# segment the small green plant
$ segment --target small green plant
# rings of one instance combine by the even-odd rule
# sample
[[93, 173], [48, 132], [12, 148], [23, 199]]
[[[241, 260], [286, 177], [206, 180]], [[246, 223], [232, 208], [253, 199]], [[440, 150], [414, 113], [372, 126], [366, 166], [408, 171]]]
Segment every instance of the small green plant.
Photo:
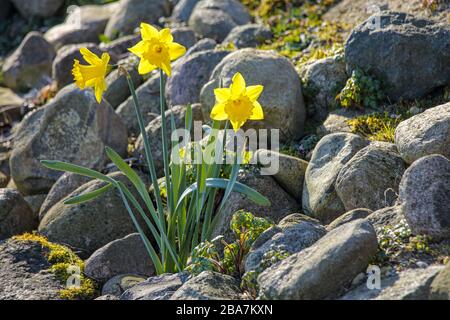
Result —
[[[219, 272], [237, 277], [241, 277], [244, 272], [244, 260], [254, 242], [264, 231], [273, 226], [273, 223], [266, 219], [256, 217], [250, 213], [240, 210], [233, 215], [230, 225], [231, 230], [236, 238], [235, 242], [229, 243], [223, 240], [223, 236], [220, 236], [211, 241], [206, 241], [198, 245], [193, 252], [190, 263], [186, 270], [192, 274], [197, 274], [206, 270], [210, 270]], [[223, 245], [223, 253], [218, 249]]]
[[385, 97], [382, 90], [380, 81], [370, 76], [366, 73], [359, 69], [355, 69], [352, 73], [351, 78], [347, 82], [343, 89], [337, 97], [337, 99], [342, 107], [347, 108], [355, 107], [360, 109], [371, 108], [376, 108], [379, 102], [381, 102]]

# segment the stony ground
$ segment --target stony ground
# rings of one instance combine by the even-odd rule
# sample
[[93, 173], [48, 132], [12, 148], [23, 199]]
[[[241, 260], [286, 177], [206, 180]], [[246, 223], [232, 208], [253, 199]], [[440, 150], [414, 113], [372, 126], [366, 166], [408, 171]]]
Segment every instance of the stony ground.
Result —
[[[1, 119], [0, 177], [0, 299], [102, 299], [107, 300], [214, 299], [450, 299], [450, 2], [446, 0], [376, 1], [368, 8], [367, 1], [191, 0], [123, 0], [117, 1], [5, 0], [0, 15], [0, 105]], [[242, 209], [258, 217], [270, 219], [269, 228], [257, 236], [236, 271], [189, 269], [179, 274], [157, 275], [117, 193], [111, 191], [87, 204], [65, 206], [64, 199], [103, 187], [101, 182], [49, 170], [39, 165], [41, 159], [57, 159], [100, 170], [126, 183], [130, 183], [108, 163], [103, 147], [109, 146], [131, 160], [137, 173], [147, 179], [142, 163], [143, 147], [125, 79], [114, 70], [107, 78], [108, 88], [100, 107], [91, 92], [78, 90], [72, 83], [71, 68], [74, 59], [81, 59], [79, 49], [84, 46], [97, 53], [108, 51], [114, 62], [126, 65], [142, 102], [150, 141], [160, 141], [162, 120], [159, 114], [159, 74], [143, 78], [136, 73], [136, 61], [126, 49], [140, 41], [135, 29], [141, 21], [171, 28], [176, 41], [188, 48], [187, 54], [173, 64], [173, 73], [166, 84], [166, 97], [177, 125], [184, 124], [187, 104], [192, 104], [193, 119], [208, 122], [214, 99], [213, 91], [221, 82], [227, 87], [234, 73], [240, 71], [251, 84], [264, 84], [265, 90], [261, 99], [266, 119], [253, 127], [281, 129], [280, 171], [271, 177], [259, 174], [263, 164], [240, 171], [239, 180], [269, 198], [271, 207], [259, 207], [240, 194], [232, 193], [213, 236], [223, 235], [230, 243], [236, 239], [229, 222], [235, 212]], [[82, 270], [80, 289], [64, 289], [70, 277], [60, 271], [74, 263]], [[156, 160], [158, 176], [162, 176], [162, 147], [156, 142], [151, 145]], [[254, 154], [258, 159], [276, 152], [260, 149]], [[80, 9], [66, 8], [69, 2]]]

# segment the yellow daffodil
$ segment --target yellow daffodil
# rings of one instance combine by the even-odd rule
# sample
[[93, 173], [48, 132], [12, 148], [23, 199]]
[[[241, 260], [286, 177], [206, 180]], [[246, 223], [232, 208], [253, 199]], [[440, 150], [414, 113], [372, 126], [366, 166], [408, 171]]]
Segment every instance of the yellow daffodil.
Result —
[[216, 99], [216, 103], [211, 112], [211, 118], [215, 120], [230, 120], [234, 130], [238, 131], [247, 120], [263, 120], [264, 118], [262, 107], [257, 100], [261, 94], [264, 88], [262, 85], [246, 86], [246, 82], [242, 75], [239, 72], [234, 75], [230, 88], [218, 88], [214, 90], [214, 92]]
[[94, 88], [96, 100], [99, 104], [101, 102], [103, 93], [107, 87], [105, 79], [107, 73], [110, 69], [112, 67], [108, 64], [110, 60], [110, 56], [107, 52], [102, 54], [101, 58], [96, 55], [86, 48], [81, 48], [80, 51], [84, 59], [89, 65], [81, 65], [79, 60], [74, 59], [74, 65], [72, 71], [76, 85], [81, 89], [85, 89], [86, 87], [90, 87]]
[[140, 58], [140, 62], [138, 68], [139, 74], [146, 74], [158, 68], [162, 69], [169, 77], [171, 74], [171, 67], [170, 62], [184, 55], [186, 51], [185, 47], [177, 43], [173, 42], [173, 37], [171, 34], [170, 29], [166, 28], [159, 31], [151, 25], [144, 23], [140, 24], [142, 41], [128, 50]]

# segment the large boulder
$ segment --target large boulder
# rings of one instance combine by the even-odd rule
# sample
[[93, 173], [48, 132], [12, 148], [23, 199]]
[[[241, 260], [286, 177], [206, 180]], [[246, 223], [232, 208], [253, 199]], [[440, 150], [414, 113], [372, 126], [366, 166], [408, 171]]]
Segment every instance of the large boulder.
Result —
[[36, 0], [32, 1], [22, 0], [11, 0], [11, 1], [17, 9], [23, 18], [30, 19], [37, 17], [40, 18], [45, 18], [53, 16], [63, 4], [65, 0]]
[[52, 63], [56, 53], [52, 45], [46, 41], [40, 33], [36, 32], [30, 32], [23, 40], [19, 47], [6, 59], [2, 67], [3, 76], [3, 80], [6, 86], [14, 90], [19, 90], [24, 91], [32, 88], [36, 86], [41, 86], [48, 83], [51, 75]]
[[343, 225], [331, 231], [310, 247], [285, 259], [264, 271], [258, 278], [258, 283], [260, 287], [260, 297], [268, 299], [287, 300], [336, 298], [345, 287], [351, 283], [355, 276], [365, 270], [369, 262], [377, 251], [378, 244], [375, 231], [370, 223], [361, 219]]
[[104, 31], [106, 25], [112, 14], [118, 9], [118, 3], [109, 3], [111, 4], [99, 5], [87, 5], [81, 6], [70, 11], [64, 23], [54, 26], [47, 31], [44, 36], [46, 40], [54, 46], [56, 50], [68, 44], [73, 44], [90, 42], [95, 43], [100, 42], [100, 36]]
[[429, 298], [432, 300], [450, 300], [450, 264], [447, 264], [445, 268], [439, 272], [432, 282], [430, 286]]
[[396, 129], [395, 134], [395, 142], [400, 153], [405, 162], [409, 164], [422, 157], [433, 154], [441, 154], [450, 159], [450, 102], [427, 110], [400, 123]]
[[127, 290], [121, 295], [120, 300], [169, 300], [176, 290], [180, 288], [188, 279], [189, 274], [185, 273], [179, 273], [175, 274], [165, 274], [158, 276], [150, 278]]
[[433, 266], [423, 269], [410, 269], [396, 273], [387, 277], [381, 277], [381, 289], [368, 289], [366, 281], [362, 284], [351, 290], [339, 299], [346, 300], [428, 300], [430, 293], [430, 286], [432, 282], [443, 268], [442, 266]]
[[336, 97], [340, 91], [344, 88], [348, 77], [343, 56], [337, 56], [321, 59], [310, 63], [303, 66], [300, 73], [304, 83], [305, 102], [307, 107], [308, 114], [318, 120], [325, 120], [330, 112], [336, 105]]
[[313, 152], [312, 156], [305, 174], [305, 181], [303, 189], [302, 205], [305, 213], [318, 219], [327, 224], [342, 214], [346, 212], [344, 205], [337, 194], [335, 186], [337, 178], [341, 170], [348, 161], [360, 150], [369, 144], [368, 141], [354, 134], [346, 133], [335, 133], [323, 137], [316, 146]]
[[346, 163], [340, 171], [336, 181], [335, 188], [338, 195], [347, 211], [359, 208], [367, 208], [374, 211], [380, 209], [391, 206], [395, 203], [398, 192], [398, 186], [405, 170], [405, 165], [394, 144], [383, 142], [372, 142], [370, 145], [362, 149], [355, 154], [351, 160]]
[[118, 35], [125, 35], [130, 34], [139, 26], [141, 22], [152, 24], [157, 23], [159, 18], [170, 15], [170, 4], [168, 0], [154, 0], [150, 1], [146, 0], [121, 0], [119, 6], [108, 22], [105, 31], [105, 35], [112, 39], [117, 38]]
[[431, 155], [422, 158], [414, 162], [405, 172], [400, 184], [399, 191], [399, 201], [402, 206], [405, 217], [414, 234], [426, 234], [431, 236], [436, 239], [445, 238], [450, 238], [450, 196], [450, 161], [442, 155]]
[[263, 195], [272, 203], [269, 207], [261, 206], [256, 204], [240, 193], [234, 192], [229, 197], [222, 210], [213, 232], [213, 237], [220, 235], [225, 236], [225, 239], [229, 241], [233, 239], [230, 228], [230, 224], [232, 216], [235, 212], [241, 209], [250, 212], [256, 216], [266, 218], [276, 223], [280, 221], [288, 215], [299, 211], [300, 207], [299, 203], [278, 185], [276, 181], [270, 176], [261, 175], [257, 172], [243, 172], [238, 175], [237, 180], [242, 183], [254, 189]]
[[224, 41], [223, 41], [225, 45], [231, 44], [236, 48], [255, 48], [263, 43], [267, 40], [272, 39], [272, 34], [271, 30], [267, 27], [263, 25], [257, 24], [247, 24], [245, 25], [237, 26], [233, 28]]
[[59, 292], [63, 287], [55, 275], [50, 271], [51, 265], [47, 260], [48, 250], [40, 244], [36, 242], [24, 241], [10, 239], [6, 241], [0, 241], [0, 276], [2, 280], [0, 282], [0, 300], [56, 300], [60, 299]]
[[[161, 137], [162, 135], [162, 117], [158, 116], [147, 125], [146, 130], [150, 142], [150, 147], [155, 164], [155, 169], [158, 177], [164, 176], [163, 167], [163, 154]], [[185, 129], [186, 110], [186, 106], [175, 106], [165, 112], [166, 120], [166, 127], [170, 129], [171, 123], [171, 116], [173, 115], [176, 128]], [[139, 135], [136, 141], [136, 148], [135, 153], [138, 158], [145, 159], [145, 153], [142, 135]], [[193, 121], [200, 120], [202, 117], [199, 104], [192, 106], [192, 113]], [[172, 134], [171, 130], [167, 130], [167, 138], [169, 142]]]
[[264, 111], [264, 121], [249, 121], [246, 128], [280, 129], [280, 141], [284, 141], [301, 137], [304, 128], [305, 110], [300, 79], [292, 63], [287, 59], [271, 51], [267, 51], [251, 49], [242, 49], [229, 54], [214, 70], [208, 83], [203, 87], [200, 98], [205, 119], [209, 118], [210, 112], [215, 103], [214, 89], [221, 86], [229, 87], [235, 73], [240, 72], [244, 77], [248, 85], [264, 85], [264, 90], [259, 99]]
[[82, 185], [90, 181], [91, 179], [87, 177], [72, 173], [66, 172], [53, 184], [40, 208], [39, 215], [39, 220], [41, 220], [50, 208], [68, 195], [73, 191]]
[[[370, 70], [371, 74], [379, 79], [383, 79], [385, 83], [385, 92], [390, 99], [394, 101], [401, 99], [413, 99], [421, 97], [435, 89], [450, 83], [450, 53], [448, 49], [450, 45], [450, 24], [440, 24], [430, 20], [421, 19], [405, 13], [387, 11], [376, 14], [353, 30], [345, 45], [345, 54], [347, 65], [347, 70], [349, 74], [356, 68]], [[379, 26], [374, 26], [373, 21], [379, 21]]]
[[67, 85], [74, 82], [74, 78], [72, 72], [74, 61], [76, 59], [80, 61], [84, 61], [82, 54], [80, 52], [80, 48], [86, 48], [98, 55], [101, 55], [101, 51], [95, 43], [83, 43], [81, 44], [77, 44], [67, 45], [58, 50], [57, 54], [53, 62], [52, 67], [52, 79], [56, 82], [57, 88], [61, 89]]
[[404, 216], [402, 212], [402, 206], [396, 205], [395, 206], [384, 208], [376, 211], [367, 216], [367, 220], [371, 222], [375, 229], [377, 233], [377, 235], [381, 235], [384, 231], [383, 229], [386, 227], [394, 228], [398, 225], [404, 222]]
[[[43, 234], [51, 241], [58, 243], [62, 243], [79, 250], [80, 254], [83, 258], [89, 256], [98, 249], [112, 241], [126, 236], [132, 233], [136, 230], [127, 210], [124, 205], [121, 197], [117, 190], [113, 188], [97, 198], [87, 203], [83, 203], [74, 205], [67, 205], [63, 203], [66, 199], [93, 191], [105, 186], [105, 183], [99, 180], [93, 180], [78, 188], [53, 206], [44, 216], [39, 225], [39, 232]], [[120, 172], [116, 172], [109, 175], [113, 179], [123, 182], [135, 195], [139, 199], [130, 181]], [[137, 216], [138, 220], [142, 222], [138, 214]]]
[[110, 295], [114, 296], [118, 300], [121, 295], [127, 290], [145, 281], [147, 279], [139, 275], [129, 274], [122, 274], [115, 276], [110, 279], [103, 285], [102, 290], [102, 295], [105, 296]]
[[133, 274], [148, 277], [154, 275], [155, 271], [151, 259], [139, 234], [135, 233], [120, 239], [115, 240], [107, 244], [93, 253], [85, 263], [85, 274], [89, 277], [103, 282], [109, 279], [122, 274]]
[[8, 238], [12, 236], [26, 232], [30, 232], [36, 228], [38, 223], [37, 216], [35, 215], [30, 207], [17, 190], [9, 189], [0, 189], [0, 240]]
[[261, 263], [267, 253], [271, 251], [284, 252], [291, 254], [297, 253], [313, 244], [327, 233], [325, 228], [316, 220], [301, 214], [293, 214], [284, 218], [278, 225], [267, 230], [255, 241], [245, 259], [245, 272], [261, 268]]
[[209, 50], [195, 53], [185, 58], [174, 66], [171, 77], [169, 77], [166, 86], [166, 94], [168, 102], [172, 105], [186, 105], [200, 102], [200, 92], [202, 88], [208, 81], [214, 68], [221, 62], [223, 58], [227, 56], [230, 52], [224, 51]]
[[211, 271], [205, 271], [200, 274], [190, 279], [186, 282], [172, 295], [171, 300], [240, 300], [241, 296], [240, 295], [239, 281], [235, 278], [231, 276]]
[[44, 159], [64, 161], [96, 169], [101, 169], [107, 160], [104, 150], [105, 146], [109, 146], [122, 155], [126, 155], [128, 142], [126, 129], [109, 104], [104, 100], [99, 106], [92, 92], [88, 90], [81, 91], [72, 84], [60, 91], [50, 103], [32, 113], [23, 120], [18, 128], [13, 151], [10, 159], [11, 175], [20, 192], [26, 195], [33, 194], [46, 193], [63, 173], [45, 168], [39, 162]]
[[[361, 208], [357, 208], [359, 209], [354, 209], [342, 215], [333, 221], [328, 225], [327, 226], [327, 230], [329, 231], [334, 229], [344, 224], [360, 219], [364, 219], [370, 215], [373, 211], [369, 209]], [[376, 229], [374, 225], [375, 231]]]
[[202, 37], [207, 37], [212, 38], [221, 43], [227, 36], [232, 29], [238, 25], [243, 25], [250, 22], [251, 18], [244, 6], [238, 0], [201, 0], [195, 7], [189, 19], [189, 24], [194, 30], [198, 34]]

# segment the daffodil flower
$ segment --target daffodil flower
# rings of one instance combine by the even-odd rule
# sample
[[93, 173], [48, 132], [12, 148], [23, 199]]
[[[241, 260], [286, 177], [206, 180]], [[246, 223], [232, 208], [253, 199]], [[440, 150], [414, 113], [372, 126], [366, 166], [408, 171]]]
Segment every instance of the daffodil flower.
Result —
[[140, 61], [138, 69], [139, 74], [146, 74], [158, 68], [162, 69], [169, 77], [171, 74], [171, 66], [170, 62], [184, 55], [186, 51], [185, 47], [177, 43], [173, 42], [173, 37], [171, 34], [170, 29], [166, 28], [159, 31], [154, 27], [145, 23], [140, 24], [142, 41], [128, 50], [139, 57]]
[[72, 71], [76, 85], [81, 89], [85, 89], [86, 87], [90, 87], [94, 88], [95, 94], [96, 99], [98, 103], [101, 103], [103, 92], [106, 90], [107, 86], [105, 79], [106, 75], [112, 66], [108, 64], [110, 60], [110, 56], [107, 52], [102, 54], [101, 58], [96, 55], [86, 48], [81, 48], [80, 51], [84, 59], [89, 65], [81, 65], [79, 60], [74, 59], [74, 65]]
[[231, 86], [228, 88], [218, 88], [214, 90], [216, 101], [216, 103], [211, 112], [211, 118], [218, 121], [225, 120], [229, 120], [231, 123], [234, 130], [237, 131], [242, 127], [247, 120], [264, 120], [263, 108], [257, 100], [261, 94], [264, 88], [262, 85], [246, 86], [246, 82], [242, 75], [238, 72], [233, 76]]

